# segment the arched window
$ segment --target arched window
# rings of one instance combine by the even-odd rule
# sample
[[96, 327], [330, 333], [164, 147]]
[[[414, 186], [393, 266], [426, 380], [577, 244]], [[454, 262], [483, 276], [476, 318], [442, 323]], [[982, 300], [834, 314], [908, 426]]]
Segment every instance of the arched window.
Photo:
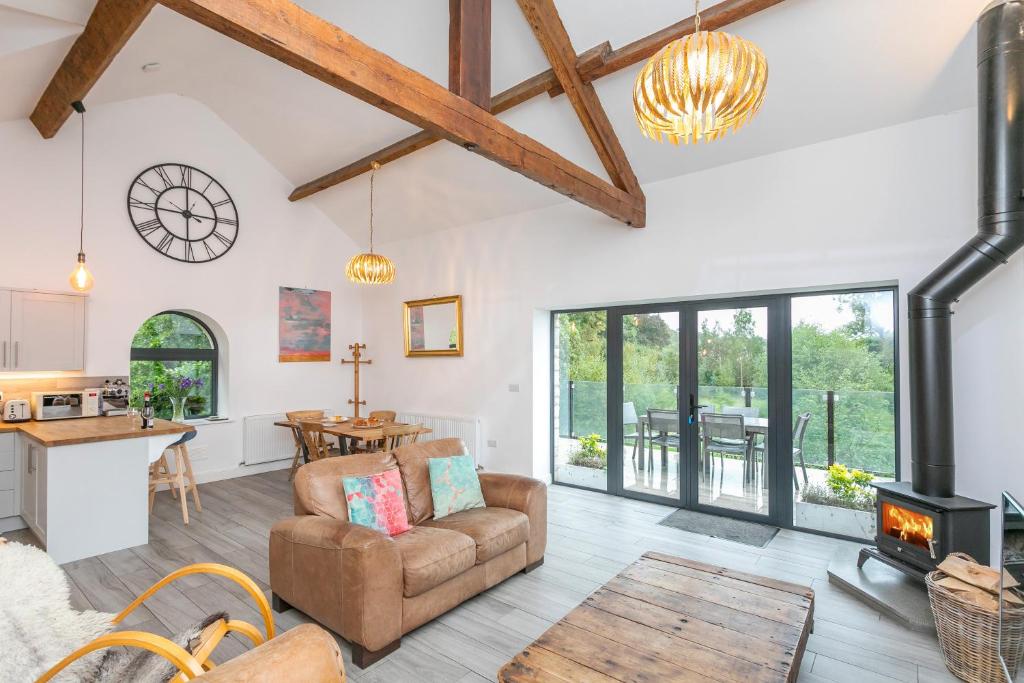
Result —
[[162, 389], [170, 384], [187, 378], [194, 385], [185, 407], [185, 417], [195, 419], [217, 414], [218, 347], [216, 339], [208, 326], [194, 316], [176, 311], [166, 311], [150, 318], [137, 330], [133, 339], [130, 357], [130, 380], [133, 406], [142, 407], [144, 392], [151, 391], [157, 417], [168, 419], [172, 414], [170, 399]]

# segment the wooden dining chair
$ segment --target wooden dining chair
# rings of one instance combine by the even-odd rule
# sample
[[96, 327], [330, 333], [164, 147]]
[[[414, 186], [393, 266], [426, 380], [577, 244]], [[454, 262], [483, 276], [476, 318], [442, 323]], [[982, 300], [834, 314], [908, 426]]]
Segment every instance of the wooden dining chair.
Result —
[[397, 416], [397, 412], [392, 410], [374, 410], [369, 413], [369, 418], [374, 419], [378, 419], [383, 423], [395, 423]]
[[301, 421], [299, 424], [310, 462], [321, 460], [330, 456], [330, 448], [323, 430], [323, 425], [321, 421]]
[[[369, 452], [377, 452], [387, 450], [385, 440], [380, 438], [380, 440], [368, 441], [362, 444], [357, 444], [354, 439], [350, 447], [350, 451], [354, 453]], [[397, 417], [397, 412], [392, 410], [374, 410], [369, 413], [368, 418], [378, 420], [384, 425], [393, 424]]]
[[391, 451], [398, 447], [414, 443], [418, 440], [418, 436], [422, 431], [422, 424], [414, 425], [385, 425], [382, 430], [383, 434], [383, 451]]
[[[149, 466], [149, 512], [152, 513], [156, 493], [160, 485], [167, 485], [171, 492], [173, 498], [180, 500], [184, 524], [189, 525], [187, 494], [192, 493], [197, 513], [202, 511], [198, 489], [192, 469], [187, 443], [197, 436], [197, 431], [184, 433], [179, 440], [167, 447], [158, 459]], [[173, 455], [175, 462], [175, 470], [171, 471], [167, 457], [168, 452]]]
[[298, 423], [304, 420], [322, 420], [325, 414], [323, 410], [299, 410], [286, 412], [285, 414], [288, 421], [297, 424], [292, 429], [293, 440], [295, 447], [295, 451], [288, 479], [292, 480], [300, 464], [303, 453], [303, 435]]

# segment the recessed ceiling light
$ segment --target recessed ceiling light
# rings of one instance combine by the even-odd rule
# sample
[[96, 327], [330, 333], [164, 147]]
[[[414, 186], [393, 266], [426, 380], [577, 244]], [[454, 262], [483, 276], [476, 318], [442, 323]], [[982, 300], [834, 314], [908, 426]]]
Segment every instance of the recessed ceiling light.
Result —
[[162, 65], [158, 62], [145, 63], [141, 68], [143, 72], [148, 73], [159, 71]]

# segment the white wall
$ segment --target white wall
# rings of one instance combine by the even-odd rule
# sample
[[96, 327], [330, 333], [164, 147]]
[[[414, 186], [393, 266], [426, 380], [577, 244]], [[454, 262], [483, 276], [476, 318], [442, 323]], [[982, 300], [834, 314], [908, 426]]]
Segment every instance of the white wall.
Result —
[[[344, 265], [357, 248], [338, 227], [309, 203], [286, 201], [292, 185], [218, 117], [193, 99], [167, 95], [90, 108], [87, 115], [86, 214], [85, 252], [96, 282], [87, 306], [87, 376], [128, 375], [130, 341], [137, 327], [150, 315], [169, 309], [195, 310], [213, 320], [225, 332], [219, 342], [228, 349], [228, 364], [219, 412], [233, 419], [229, 424], [203, 426], [193, 449], [194, 466], [201, 480], [250, 472], [236, 470], [242, 458], [242, 417], [302, 408], [341, 408], [352, 391], [352, 371], [337, 362], [362, 334], [360, 294], [344, 277]], [[53, 140], [43, 140], [27, 120], [0, 124], [0, 222], [4, 237], [0, 251], [0, 285], [65, 291], [78, 248], [79, 122], [72, 119]], [[165, 258], [145, 244], [127, 219], [126, 192], [137, 173], [155, 163], [185, 162], [211, 173], [231, 194], [238, 209], [241, 227], [236, 245], [223, 258], [207, 264], [184, 264]], [[332, 290], [332, 363], [277, 363], [277, 310], [279, 285]]]
[[[535, 333], [537, 311], [594, 304], [717, 295], [859, 283], [899, 282], [902, 309], [906, 291], [976, 231], [976, 129], [974, 109], [792, 150], [648, 185], [648, 228], [632, 230], [577, 205], [566, 204], [385, 246], [381, 250], [396, 261], [398, 275], [394, 286], [366, 295], [363, 325], [376, 361], [373, 370], [374, 402], [410, 410], [476, 415], [483, 418], [485, 437], [498, 443], [481, 456], [487, 468], [548, 476], [547, 439], [538, 401], [548, 401], [546, 387], [537, 392], [534, 354], [548, 352]], [[962, 299], [954, 320], [959, 493], [994, 502], [1004, 485], [1024, 494], [1024, 465], [1018, 432], [1022, 419], [1024, 327], [1024, 257], [1017, 256]], [[399, 313], [401, 300], [462, 293], [465, 298], [465, 356], [461, 358], [403, 358]], [[909, 477], [908, 393], [905, 371], [902, 375], [903, 472]], [[906, 322], [901, 321], [901, 364], [906, 367]]]

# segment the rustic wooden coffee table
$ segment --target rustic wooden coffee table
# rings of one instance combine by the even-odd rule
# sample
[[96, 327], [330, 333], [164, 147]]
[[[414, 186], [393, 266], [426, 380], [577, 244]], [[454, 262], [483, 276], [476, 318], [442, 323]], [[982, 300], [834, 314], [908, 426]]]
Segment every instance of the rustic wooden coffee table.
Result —
[[650, 551], [596, 591], [501, 669], [497, 680], [505, 682], [546, 681], [712, 681], [735, 682], [795, 681], [813, 620], [814, 593], [811, 588]]

